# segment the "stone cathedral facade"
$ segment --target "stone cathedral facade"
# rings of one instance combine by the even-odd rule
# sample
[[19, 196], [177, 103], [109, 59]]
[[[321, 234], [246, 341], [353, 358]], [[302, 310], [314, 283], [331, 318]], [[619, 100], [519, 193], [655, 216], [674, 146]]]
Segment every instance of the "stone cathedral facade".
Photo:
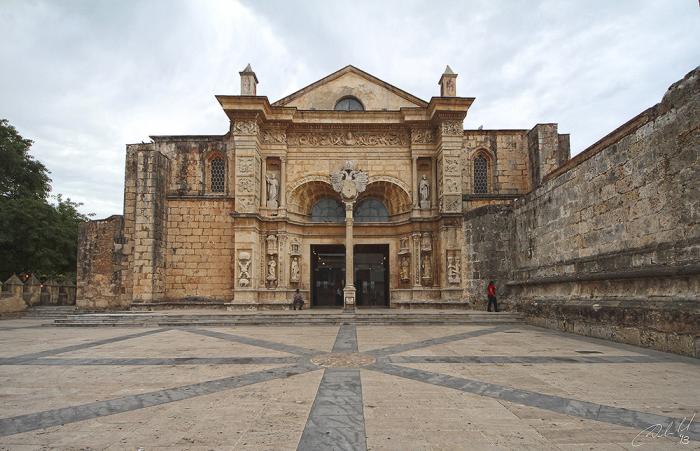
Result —
[[241, 94], [215, 96], [231, 123], [226, 134], [207, 136], [152, 136], [152, 143], [127, 145], [124, 215], [85, 230], [81, 267], [98, 263], [88, 250], [98, 248], [100, 239], [117, 242], [108, 263], [120, 271], [107, 273], [94, 269], [85, 269], [93, 279], [82, 285], [81, 302], [97, 307], [137, 304], [205, 302], [271, 308], [289, 305], [292, 293], [298, 288], [313, 307], [341, 306], [345, 279], [345, 213], [340, 194], [332, 189], [331, 174], [348, 162], [368, 175], [366, 187], [353, 206], [354, 226], [354, 275], [358, 306], [409, 307], [468, 305], [484, 288], [471, 282], [466, 263], [471, 260], [464, 236], [464, 213], [486, 205], [507, 203], [537, 187], [542, 177], [569, 159], [568, 135], [558, 134], [556, 124], [541, 124], [522, 130], [463, 130], [463, 123], [474, 98], [457, 96], [457, 75], [448, 67], [439, 79], [439, 95], [425, 101], [350, 65], [273, 103], [256, 92], [257, 76], [249, 66], [240, 73]]

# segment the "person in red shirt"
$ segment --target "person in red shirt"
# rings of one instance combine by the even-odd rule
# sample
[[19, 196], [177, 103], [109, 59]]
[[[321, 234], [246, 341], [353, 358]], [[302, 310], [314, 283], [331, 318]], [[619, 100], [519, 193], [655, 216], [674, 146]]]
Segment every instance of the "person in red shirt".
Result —
[[493, 304], [495, 313], [496, 312], [498, 312], [496, 296], [496, 287], [494, 283], [494, 281], [490, 281], [487, 287], [487, 292], [488, 300], [487, 311], [491, 312], [491, 305]]

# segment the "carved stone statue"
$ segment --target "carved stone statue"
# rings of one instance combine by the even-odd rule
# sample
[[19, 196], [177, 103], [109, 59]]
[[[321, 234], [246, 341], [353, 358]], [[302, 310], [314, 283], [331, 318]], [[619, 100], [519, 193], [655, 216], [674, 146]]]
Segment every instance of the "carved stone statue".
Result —
[[238, 261], [239, 271], [239, 284], [241, 287], [245, 287], [249, 286], [250, 282], [250, 263], [251, 265], [250, 254], [247, 252], [240, 252]]
[[369, 181], [368, 173], [355, 169], [355, 163], [352, 161], [346, 161], [342, 169], [336, 172], [331, 174], [331, 182], [335, 191], [340, 193], [344, 202], [354, 202], [358, 194], [365, 191], [365, 190]]
[[448, 257], [448, 264], [447, 268], [448, 278], [448, 283], [452, 284], [456, 284], [460, 283], [460, 273], [459, 275], [460, 269], [459, 270], [460, 263], [460, 259], [455, 257]]
[[409, 267], [409, 261], [408, 257], [404, 256], [401, 258], [400, 265], [400, 278], [402, 281], [406, 281], [410, 280]]
[[431, 262], [430, 255], [426, 254], [423, 256], [422, 265], [422, 278], [425, 279], [431, 279], [432, 277], [432, 266]]
[[291, 262], [290, 277], [290, 281], [293, 282], [298, 282], [300, 278], [300, 272], [299, 261], [298, 257], [293, 257], [292, 261]]
[[267, 281], [269, 282], [273, 282], [277, 280], [276, 271], [276, 267], [277, 263], [274, 259], [270, 259], [268, 262]]
[[430, 208], [430, 189], [429, 182], [426, 175], [423, 175], [419, 184], [419, 188], [420, 206], [421, 209], [425, 209]]
[[267, 180], [267, 207], [272, 208], [278, 208], [279, 188], [279, 182], [277, 179], [275, 173], [266, 176]]

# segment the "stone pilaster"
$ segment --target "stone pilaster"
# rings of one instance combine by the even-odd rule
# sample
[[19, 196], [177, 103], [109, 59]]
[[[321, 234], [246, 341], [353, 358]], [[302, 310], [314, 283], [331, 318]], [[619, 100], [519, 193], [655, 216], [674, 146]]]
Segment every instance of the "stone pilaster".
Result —
[[255, 118], [246, 118], [232, 121], [231, 128], [231, 133], [236, 151], [235, 202], [235, 210], [240, 213], [257, 213], [261, 204], [263, 188], [262, 171], [262, 160], [258, 143], [258, 124]]
[[437, 187], [437, 191], [439, 208], [441, 213], [460, 213], [462, 210], [462, 178], [460, 156], [462, 149], [462, 142], [463, 132], [462, 119], [452, 118], [448, 118], [442, 120], [438, 129], [440, 136], [437, 152], [437, 166], [438, 170]]
[[148, 302], [159, 300], [165, 293], [165, 262], [164, 247], [166, 240], [166, 229], [165, 225], [167, 212], [166, 203], [166, 194], [167, 178], [169, 171], [169, 159], [156, 150], [136, 150], [135, 209], [135, 218], [133, 236], [133, 302]]

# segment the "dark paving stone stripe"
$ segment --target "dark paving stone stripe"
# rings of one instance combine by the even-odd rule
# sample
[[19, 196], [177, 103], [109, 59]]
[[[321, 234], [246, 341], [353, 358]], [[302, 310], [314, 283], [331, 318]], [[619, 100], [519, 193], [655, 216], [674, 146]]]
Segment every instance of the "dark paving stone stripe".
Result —
[[668, 360], [656, 358], [651, 356], [641, 355], [643, 356], [391, 356], [386, 359], [391, 363], [456, 363], [479, 364], [555, 364], [578, 363], [608, 363], [613, 364], [622, 363], [668, 363]]
[[504, 331], [510, 328], [509, 326], [501, 326], [497, 327], [480, 329], [453, 335], [424, 340], [416, 342], [396, 345], [379, 349], [368, 351], [365, 353], [376, 356], [386, 356], [403, 352], [432, 346], [476, 337]]
[[685, 434], [693, 440], [700, 440], [700, 422], [695, 422], [689, 425], [687, 420], [653, 414], [550, 395], [530, 391], [511, 388], [494, 384], [415, 369], [384, 363], [379, 363], [365, 368], [386, 374], [470, 393], [573, 416], [634, 428], [640, 431], [657, 424], [663, 425], [664, 431], [669, 424], [671, 431], [677, 431], [679, 427], [687, 428]]
[[356, 369], [329, 369], [325, 370], [297, 449], [298, 451], [319, 450], [367, 450], [360, 371]]
[[214, 331], [203, 329], [195, 329], [190, 328], [186, 329], [181, 329], [191, 333], [225, 340], [258, 347], [303, 356], [309, 356], [321, 354], [322, 351], [315, 350], [265, 340]]
[[24, 365], [71, 366], [96, 365], [121, 366], [140, 365], [144, 366], [153, 365], [234, 365], [257, 364], [292, 364], [299, 363], [299, 357], [233, 357], [211, 358], [184, 357], [180, 358], [73, 358], [67, 359], [55, 358], [44, 358], [14, 363], [13, 359], [6, 359], [0, 358], [0, 365], [11, 365], [15, 364]]
[[358, 352], [356, 329], [355, 325], [349, 324], [344, 324], [340, 326], [332, 351], [333, 352], [339, 352], [354, 353]]
[[81, 405], [7, 418], [0, 419], [0, 436], [4, 436], [57, 426], [160, 405], [183, 400], [259, 383], [306, 373], [318, 369], [310, 365], [295, 365], [256, 372], [243, 375], [220, 379], [173, 388]]
[[71, 352], [113, 343], [160, 333], [171, 329], [166, 328], [162, 328], [160, 329], [150, 330], [133, 334], [126, 335], [100, 340], [77, 344], [55, 349], [17, 356], [5, 359], [5, 364], [19, 364], [31, 360], [39, 358], [53, 356], [64, 353]]

